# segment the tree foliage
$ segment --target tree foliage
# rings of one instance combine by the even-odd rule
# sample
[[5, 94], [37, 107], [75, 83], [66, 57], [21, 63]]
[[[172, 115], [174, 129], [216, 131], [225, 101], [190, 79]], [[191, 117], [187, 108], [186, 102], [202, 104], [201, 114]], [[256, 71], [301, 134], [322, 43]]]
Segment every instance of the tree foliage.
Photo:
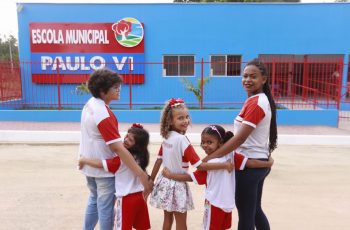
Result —
[[12, 56], [12, 61], [17, 62], [19, 61], [18, 49], [17, 40], [13, 35], [9, 35], [8, 37], [6, 36], [0, 36], [0, 61], [11, 61], [11, 54]]
[[[202, 100], [201, 91], [201, 85], [202, 83], [201, 78], [197, 79], [197, 85], [194, 85], [191, 81], [186, 78], [182, 78], [180, 79], [183, 84], [184, 85], [186, 90], [193, 93], [197, 99], [197, 100], [200, 105], [200, 101]], [[204, 77], [203, 80], [203, 86], [211, 79], [208, 77]]]

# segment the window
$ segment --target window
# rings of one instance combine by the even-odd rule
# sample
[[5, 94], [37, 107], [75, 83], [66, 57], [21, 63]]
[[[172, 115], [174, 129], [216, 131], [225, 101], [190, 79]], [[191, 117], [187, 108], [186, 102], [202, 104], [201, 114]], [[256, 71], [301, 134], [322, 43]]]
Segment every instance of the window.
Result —
[[163, 64], [164, 76], [194, 76], [194, 56], [192, 55], [166, 55], [168, 56], [164, 56]]
[[241, 55], [212, 55], [211, 58], [211, 67], [212, 75], [215, 76], [240, 76], [241, 74]]

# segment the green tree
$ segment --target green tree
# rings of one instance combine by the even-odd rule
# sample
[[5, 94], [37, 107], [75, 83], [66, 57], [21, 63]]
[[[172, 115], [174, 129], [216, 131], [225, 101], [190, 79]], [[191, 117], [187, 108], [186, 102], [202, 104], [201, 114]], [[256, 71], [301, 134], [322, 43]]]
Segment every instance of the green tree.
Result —
[[[181, 78], [180, 80], [183, 84], [184, 85], [186, 90], [193, 93], [197, 99], [199, 105], [201, 105], [202, 97], [201, 92], [201, 88], [202, 82], [201, 78], [197, 79], [197, 85], [194, 85], [191, 81], [186, 78]], [[203, 87], [210, 79], [209, 77], [204, 77], [203, 80]]]
[[18, 45], [17, 40], [13, 35], [9, 35], [9, 37], [5, 36], [0, 36], [0, 61], [9, 61], [18, 62], [19, 60], [18, 49]]

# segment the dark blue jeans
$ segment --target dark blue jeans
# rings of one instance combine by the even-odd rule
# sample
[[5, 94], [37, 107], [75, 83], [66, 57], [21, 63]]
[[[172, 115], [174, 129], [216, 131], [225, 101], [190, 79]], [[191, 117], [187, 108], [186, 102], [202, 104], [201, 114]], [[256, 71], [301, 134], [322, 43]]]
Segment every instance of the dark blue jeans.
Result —
[[238, 226], [238, 230], [255, 230], [255, 226], [257, 230], [269, 230], [270, 226], [268, 220], [263, 211], [261, 205], [261, 201], [264, 181], [266, 177], [270, 172], [270, 168], [248, 168], [242, 171], [236, 171], [236, 204], [238, 212], [239, 219]]

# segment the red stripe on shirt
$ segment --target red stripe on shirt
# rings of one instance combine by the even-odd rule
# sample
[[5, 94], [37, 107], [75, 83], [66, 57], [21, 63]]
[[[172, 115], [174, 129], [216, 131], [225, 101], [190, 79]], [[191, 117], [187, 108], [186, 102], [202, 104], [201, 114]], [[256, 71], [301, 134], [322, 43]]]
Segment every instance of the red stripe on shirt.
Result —
[[239, 115], [239, 116], [243, 118], [243, 121], [247, 121], [252, 123], [256, 125], [265, 117], [265, 113], [262, 108], [258, 105], [258, 101], [259, 97], [257, 96], [247, 100], [247, 101], [244, 105]]
[[162, 144], [159, 150], [158, 155], [158, 156], [162, 156], [163, 155], [163, 151]]
[[111, 159], [107, 159], [106, 162], [107, 167], [109, 172], [116, 173], [119, 168], [121, 164], [121, 162], [120, 157], [116, 156], [118, 157], [115, 157]]
[[193, 165], [197, 163], [200, 159], [198, 155], [196, 153], [192, 145], [187, 145], [189, 146], [185, 149], [183, 159], [182, 157], [184, 163], [185, 162], [190, 162], [192, 166]]
[[118, 127], [118, 123], [117, 119], [112, 111], [106, 106], [107, 110], [109, 114], [109, 117], [106, 118], [101, 121], [97, 126], [105, 142], [108, 142], [113, 140], [118, 139], [121, 137], [119, 133]]
[[207, 171], [197, 170], [194, 172], [193, 173], [193, 174], [196, 179], [198, 184], [201, 185], [207, 184]]
[[235, 170], [240, 170], [240, 169], [245, 158], [245, 156], [239, 153], [233, 153], [234, 155], [234, 162]]

